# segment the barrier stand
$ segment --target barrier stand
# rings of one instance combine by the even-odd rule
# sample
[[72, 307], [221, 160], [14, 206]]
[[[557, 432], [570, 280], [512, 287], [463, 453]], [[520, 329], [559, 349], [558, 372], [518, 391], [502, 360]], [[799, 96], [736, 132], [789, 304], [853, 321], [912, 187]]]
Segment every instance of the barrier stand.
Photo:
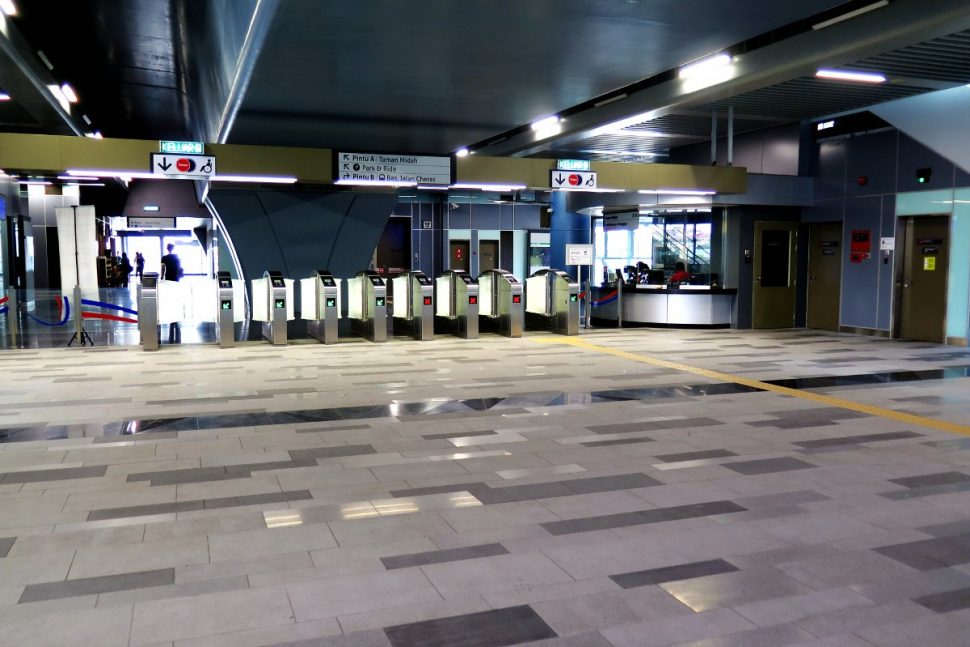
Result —
[[91, 337], [84, 327], [81, 305], [81, 290], [79, 286], [75, 286], [74, 290], [75, 316], [75, 331], [68, 343], [69, 348], [75, 341], [79, 341], [80, 346], [84, 346], [88, 343], [93, 346], [95, 345]]
[[19, 329], [19, 310], [17, 304], [16, 293], [11, 293], [0, 300], [0, 313], [7, 313], [8, 328], [11, 336], [11, 347], [16, 348]]

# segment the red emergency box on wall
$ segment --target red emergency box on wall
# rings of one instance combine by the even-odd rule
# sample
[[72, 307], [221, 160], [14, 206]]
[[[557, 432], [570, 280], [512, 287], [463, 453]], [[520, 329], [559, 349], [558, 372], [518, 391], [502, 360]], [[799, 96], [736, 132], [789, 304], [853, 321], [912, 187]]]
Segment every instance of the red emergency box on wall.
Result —
[[852, 230], [850, 241], [850, 262], [855, 263], [860, 263], [864, 260], [868, 260], [871, 256], [871, 230]]

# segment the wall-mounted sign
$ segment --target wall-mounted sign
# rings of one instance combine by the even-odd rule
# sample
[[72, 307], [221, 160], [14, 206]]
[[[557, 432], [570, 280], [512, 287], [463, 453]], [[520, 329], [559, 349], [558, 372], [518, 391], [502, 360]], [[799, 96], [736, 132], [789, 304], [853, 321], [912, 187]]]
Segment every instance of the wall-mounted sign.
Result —
[[566, 244], [565, 249], [566, 265], [576, 265], [589, 266], [593, 264], [593, 245], [585, 244]]
[[593, 189], [597, 188], [597, 176], [596, 172], [586, 171], [566, 171], [552, 170], [550, 173], [550, 187], [554, 189], [569, 189], [576, 190]]
[[190, 179], [207, 180], [215, 174], [215, 156], [199, 155], [188, 155], [152, 153], [150, 171], [156, 176], [172, 179]]
[[936, 256], [927, 256], [923, 258], [923, 269], [926, 271], [936, 271]]
[[161, 140], [159, 143], [159, 150], [161, 153], [174, 154], [199, 155], [204, 154], [204, 145], [202, 142], [182, 141], [171, 141]]
[[336, 154], [335, 180], [349, 182], [386, 183], [390, 184], [411, 183], [448, 185], [452, 183], [451, 158], [447, 157], [373, 153], [352, 153], [340, 152]]
[[891, 237], [880, 237], [880, 251], [894, 251], [895, 245], [895, 238]]
[[127, 228], [150, 228], [173, 229], [176, 227], [176, 217], [146, 216], [131, 216], [127, 218]]
[[557, 169], [565, 171], [591, 171], [591, 163], [589, 160], [559, 159], [557, 162]]

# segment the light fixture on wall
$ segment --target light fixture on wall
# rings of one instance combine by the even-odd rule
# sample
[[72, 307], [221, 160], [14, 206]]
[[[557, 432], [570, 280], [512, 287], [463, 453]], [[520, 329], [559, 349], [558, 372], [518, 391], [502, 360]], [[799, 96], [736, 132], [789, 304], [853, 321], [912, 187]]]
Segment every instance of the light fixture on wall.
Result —
[[930, 182], [932, 174], [932, 168], [928, 167], [916, 169], [916, 176], [918, 184], [927, 184]]
[[883, 83], [887, 80], [885, 76], [879, 73], [823, 68], [818, 70], [815, 75], [817, 78], [855, 82], [868, 83]]

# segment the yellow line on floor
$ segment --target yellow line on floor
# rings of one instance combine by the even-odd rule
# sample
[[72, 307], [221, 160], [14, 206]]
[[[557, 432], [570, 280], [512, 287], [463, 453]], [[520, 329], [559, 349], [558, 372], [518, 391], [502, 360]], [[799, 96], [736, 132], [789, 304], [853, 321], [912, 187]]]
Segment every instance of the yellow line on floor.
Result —
[[730, 382], [788, 396], [820, 403], [828, 406], [841, 408], [905, 423], [939, 430], [961, 435], [970, 436], [970, 426], [955, 423], [934, 418], [929, 418], [876, 406], [852, 401], [824, 394], [775, 385], [749, 378], [655, 358], [589, 342], [575, 337], [537, 337], [530, 340], [540, 343], [553, 344], [566, 344], [594, 352], [611, 355], [633, 361], [692, 374], [723, 382]]

